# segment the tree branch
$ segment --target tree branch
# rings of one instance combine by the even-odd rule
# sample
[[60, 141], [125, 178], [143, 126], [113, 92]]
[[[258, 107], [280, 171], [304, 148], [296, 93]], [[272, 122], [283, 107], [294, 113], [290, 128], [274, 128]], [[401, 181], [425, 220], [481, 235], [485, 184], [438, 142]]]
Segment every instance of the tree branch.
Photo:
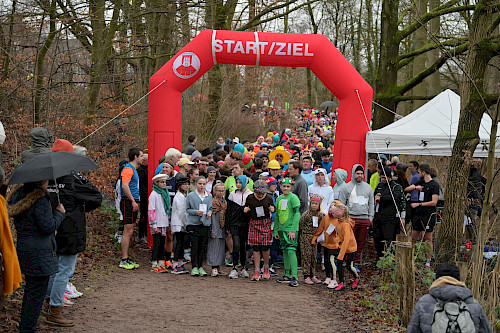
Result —
[[462, 44], [464, 41], [464, 39], [460, 40], [454, 39], [455, 40], [451, 40], [445, 41], [439, 44], [427, 44], [425, 45], [421, 48], [412, 52], [398, 56], [397, 60], [395, 61], [398, 61], [398, 69], [402, 68], [403, 67], [412, 61], [414, 57], [440, 47], [441, 46], [450, 46], [455, 47]]
[[436, 95], [433, 95], [429, 96], [401, 96], [395, 97], [395, 100], [398, 102], [402, 101], [415, 100], [429, 100], [433, 99]]

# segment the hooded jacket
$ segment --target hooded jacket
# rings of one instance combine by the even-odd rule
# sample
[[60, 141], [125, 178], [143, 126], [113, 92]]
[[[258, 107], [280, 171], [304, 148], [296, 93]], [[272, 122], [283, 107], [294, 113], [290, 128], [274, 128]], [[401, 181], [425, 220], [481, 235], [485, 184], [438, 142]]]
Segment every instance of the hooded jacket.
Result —
[[348, 206], [350, 215], [353, 218], [364, 219], [368, 219], [372, 220], [374, 215], [374, 198], [372, 189], [370, 185], [363, 181], [358, 183], [355, 179], [355, 171], [358, 166], [363, 167], [359, 164], [354, 164], [352, 171], [352, 180], [341, 189], [339, 200], [347, 206]]
[[303, 177], [299, 174], [298, 176], [292, 177], [294, 184], [291, 192], [295, 194], [299, 197], [300, 203], [300, 208], [299, 210], [301, 214], [305, 213], [307, 211], [309, 202], [308, 189], [307, 183]]
[[325, 182], [323, 186], [319, 186], [315, 177], [313, 184], [309, 186], [308, 191], [309, 189], [309, 199], [314, 194], [319, 195], [322, 199], [322, 201], [320, 209], [323, 214], [327, 215], [331, 203], [334, 199], [334, 191], [331, 186], [328, 185], [328, 180], [326, 170], [322, 169], [318, 169], [325, 175]]
[[475, 326], [476, 332], [487, 333], [494, 332], [487, 319], [481, 304], [474, 298], [471, 290], [465, 287], [465, 284], [450, 276], [441, 276], [431, 285], [429, 293], [420, 298], [416, 305], [409, 325], [407, 329], [407, 333], [415, 333], [419, 332], [426, 333], [432, 333], [432, 328], [433, 316], [435, 304], [440, 300], [445, 302], [452, 301], [456, 301], [460, 300], [466, 303]]
[[347, 183], [345, 183], [348, 174], [346, 170], [339, 168], [334, 170], [334, 174], [335, 173], [337, 177], [337, 181], [333, 188], [334, 194], [334, 200], [338, 200], [339, 196], [340, 196], [340, 192], [345, 185]]
[[50, 130], [43, 127], [36, 127], [31, 130], [30, 134], [31, 142], [31, 148], [22, 152], [22, 163], [29, 161], [37, 155], [53, 152], [51, 148], [53, 143], [53, 135]]

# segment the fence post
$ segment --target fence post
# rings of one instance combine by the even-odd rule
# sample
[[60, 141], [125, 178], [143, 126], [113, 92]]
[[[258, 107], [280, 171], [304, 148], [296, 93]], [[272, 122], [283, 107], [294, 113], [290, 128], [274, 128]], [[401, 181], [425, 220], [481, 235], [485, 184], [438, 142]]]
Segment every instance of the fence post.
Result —
[[413, 252], [411, 241], [411, 236], [397, 235], [396, 242], [395, 258], [396, 260], [396, 281], [398, 285], [398, 293], [400, 306], [399, 317], [400, 326], [407, 327], [410, 321], [413, 311], [415, 300], [414, 301], [415, 289], [415, 270]]

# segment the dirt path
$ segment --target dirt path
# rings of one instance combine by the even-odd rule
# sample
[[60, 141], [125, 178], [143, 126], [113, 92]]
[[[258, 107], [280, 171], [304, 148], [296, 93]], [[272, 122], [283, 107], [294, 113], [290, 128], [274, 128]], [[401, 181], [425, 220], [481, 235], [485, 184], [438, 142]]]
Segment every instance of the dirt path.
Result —
[[74, 307], [66, 311], [69, 318], [74, 319], [76, 324], [75, 328], [55, 329], [41, 323], [41, 332], [159, 332], [172, 331], [182, 332], [196, 330], [224, 332], [253, 332], [257, 330], [268, 332], [274, 331], [305, 332], [311, 330], [317, 332], [335, 331], [340, 332], [353, 332], [353, 327], [346, 324], [347, 320], [338, 314], [339, 308], [332, 308], [332, 293], [322, 286], [307, 286], [303, 284], [296, 288], [276, 283], [275, 277], [271, 281], [253, 282], [246, 279], [229, 280], [226, 276], [197, 278], [188, 275], [158, 274], [150, 273], [146, 253], [141, 253], [139, 262], [141, 266], [138, 270], [128, 271], [115, 268], [109, 277], [95, 279], [90, 286], [84, 289], [76, 283], [80, 290], [85, 292], [84, 296], [77, 300]]

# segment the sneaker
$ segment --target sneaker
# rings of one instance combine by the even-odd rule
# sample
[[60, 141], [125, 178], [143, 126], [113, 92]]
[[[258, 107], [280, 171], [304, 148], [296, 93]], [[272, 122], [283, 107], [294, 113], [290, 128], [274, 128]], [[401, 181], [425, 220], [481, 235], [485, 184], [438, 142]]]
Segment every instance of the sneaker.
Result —
[[159, 266], [154, 266], [151, 268], [151, 272], [160, 273], [162, 273], [163, 272], [161, 266], [157, 265]]
[[225, 260], [225, 265], [229, 267], [232, 266], [233, 266], [233, 262], [232, 257], [230, 257]]
[[263, 270], [262, 278], [265, 280], [269, 280], [270, 278], [270, 268], [268, 267], [264, 267]]
[[360, 278], [357, 278], [353, 280], [353, 285], [352, 283], [351, 289], [356, 289], [360, 280]]
[[314, 285], [314, 283], [311, 279], [310, 277], [307, 277], [304, 281], [305, 284], [310, 285]]
[[292, 287], [297, 287], [299, 284], [298, 280], [294, 277], [292, 277], [289, 283], [289, 286]]
[[254, 275], [252, 276], [251, 281], [259, 281], [260, 279], [260, 271], [255, 271]]
[[353, 265], [357, 272], [358, 273], [360, 273], [360, 271], [358, 267], [358, 263], [354, 263]]
[[331, 282], [331, 278], [327, 277], [323, 282], [323, 284], [327, 285]]
[[274, 269], [275, 268], [269, 268], [269, 272], [270, 276], [276, 276], [278, 275]]
[[120, 264], [119, 265], [120, 268], [125, 268], [123, 269], [131, 270], [135, 269], [135, 266], [130, 262], [126, 259], [125, 260], [121, 260]]
[[204, 270], [201, 266], [199, 269], [198, 267], [198, 271], [200, 275], [200, 276], [204, 277], [208, 275], [206, 271], [204, 271]]
[[243, 268], [240, 273], [240, 276], [244, 278], [248, 278], [250, 277], [249, 274], [245, 268]]
[[78, 296], [79, 297], [83, 295], [83, 293], [79, 292], [74, 285], [70, 282], [69, 281], [67, 285], [67, 289], [68, 289]]
[[63, 298], [63, 306], [68, 307], [70, 307], [74, 305], [75, 303], [71, 301], [65, 296]]
[[65, 291], [65, 295], [68, 299], [72, 299], [80, 297], [79, 296], [72, 292], [73, 291], [67, 290]]
[[218, 271], [215, 267], [214, 269], [212, 269], [211, 275], [212, 277], [216, 277], [220, 274], [218, 274]]
[[235, 269], [234, 269], [230, 272], [229, 277], [231, 279], [237, 279], [238, 277], [238, 271]]
[[179, 268], [181, 269], [183, 274], [188, 274], [190, 273], [188, 269], [187, 270], [184, 265]]
[[172, 271], [171, 269], [171, 273], [174, 274], [179, 275], [177, 274], [182, 274], [183, 272], [183, 271], [181, 267], [175, 267]]
[[315, 276], [314, 276], [310, 279], [316, 284], [320, 284], [323, 282]]
[[173, 268], [173, 263], [172, 265], [171, 261], [167, 260], [165, 261], [164, 262], [164, 266], [166, 269], [170, 269]]
[[331, 280], [327, 287], [327, 288], [332, 289], [334, 289], [338, 287], [339, 285], [337, 281], [335, 280]]
[[222, 268], [218, 268], [217, 270], [218, 272], [218, 276], [225, 276], [228, 274], [222, 270], [220, 269]]
[[195, 268], [192, 268], [191, 272], [191, 276], [199, 276], [200, 274], [199, 269], [197, 267], [193, 267]]
[[184, 261], [186, 262], [190, 262], [191, 260], [190, 252], [185, 252], [184, 255]]
[[346, 288], [345, 284], [343, 283], [341, 283], [333, 290], [338, 291], [344, 291]]
[[288, 283], [290, 282], [290, 278], [288, 276], [284, 275], [283, 277], [277, 279], [276, 281], [279, 283]]
[[135, 269], [139, 268], [140, 265], [134, 262], [133, 262], [129, 259], [126, 260], [130, 263], [130, 264], [134, 266], [134, 270]]

